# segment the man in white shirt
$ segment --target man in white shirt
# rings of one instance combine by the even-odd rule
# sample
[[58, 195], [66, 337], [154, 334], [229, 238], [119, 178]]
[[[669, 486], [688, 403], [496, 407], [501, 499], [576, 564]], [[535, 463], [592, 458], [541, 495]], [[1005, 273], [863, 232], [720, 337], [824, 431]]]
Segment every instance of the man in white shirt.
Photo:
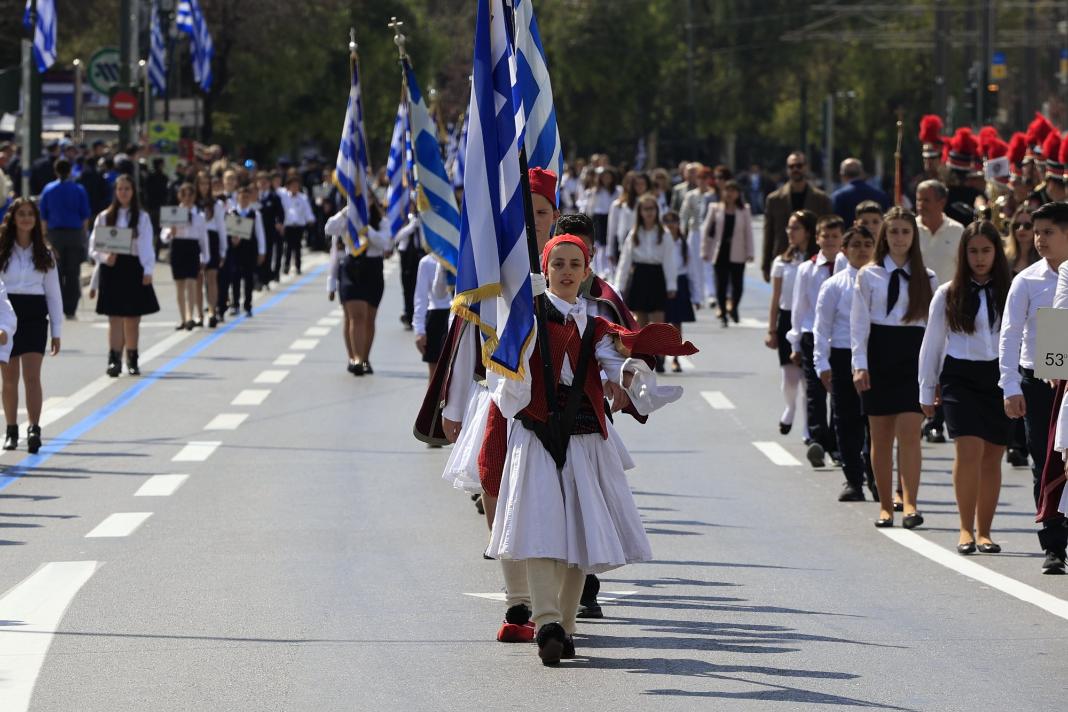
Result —
[[1044, 574], [1066, 574], [1065, 560], [1068, 547], [1068, 532], [1064, 516], [1057, 511], [1058, 501], [1049, 502], [1045, 491], [1046, 480], [1054, 480], [1061, 473], [1042, 473], [1045, 469], [1054, 393], [1048, 382], [1035, 377], [1034, 370], [1036, 359], [1036, 315], [1039, 308], [1052, 307], [1058, 278], [1057, 269], [1068, 260], [1068, 203], [1047, 203], [1032, 214], [1035, 230], [1035, 248], [1043, 259], [1022, 271], [1012, 282], [1003, 315], [999, 346], [1000, 385], [1004, 394], [1006, 414], [1011, 418], [1024, 418], [1027, 445], [1033, 464], [1033, 492], [1042, 528], [1038, 533], [1040, 543], [1046, 555], [1042, 568]]
[[[916, 199], [920, 244], [925, 266], [935, 272], [939, 283], [951, 281], [956, 273], [958, 249], [964, 226], [944, 213], [948, 198], [948, 190], [942, 182], [933, 179], [923, 181], [917, 186]], [[938, 406], [934, 417], [926, 420], [923, 427], [923, 432], [928, 442], [945, 443], [945, 437], [943, 432], [944, 420], [942, 409]]]

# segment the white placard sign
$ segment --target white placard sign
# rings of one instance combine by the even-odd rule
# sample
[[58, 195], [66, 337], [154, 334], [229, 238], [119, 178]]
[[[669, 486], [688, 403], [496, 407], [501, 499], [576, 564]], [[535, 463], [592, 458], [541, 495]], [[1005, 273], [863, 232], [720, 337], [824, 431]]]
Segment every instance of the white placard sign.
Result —
[[1068, 379], [1068, 309], [1042, 308], [1037, 310], [1036, 323], [1035, 376], [1044, 379]]
[[133, 230], [129, 228], [98, 226], [95, 232], [95, 248], [100, 251], [116, 254], [125, 255], [133, 254]]
[[164, 226], [170, 226], [189, 223], [189, 209], [181, 206], [164, 206], [160, 208], [160, 224]]
[[228, 236], [237, 237], [241, 240], [247, 240], [251, 239], [254, 227], [254, 220], [249, 217], [244, 217], [231, 213], [226, 215], [225, 220], [226, 229]]

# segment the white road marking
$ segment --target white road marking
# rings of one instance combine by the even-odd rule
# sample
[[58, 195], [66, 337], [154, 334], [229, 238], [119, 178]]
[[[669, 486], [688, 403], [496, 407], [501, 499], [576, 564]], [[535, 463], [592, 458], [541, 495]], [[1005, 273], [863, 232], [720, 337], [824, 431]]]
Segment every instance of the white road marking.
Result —
[[232, 400], [231, 405], [238, 406], [257, 406], [263, 403], [271, 391], [267, 389], [247, 389], [242, 391]]
[[150, 512], [135, 512], [131, 513], [116, 513], [110, 515], [85, 536], [85, 538], [111, 538], [124, 537], [131, 534], [153, 514]]
[[701, 394], [704, 399], [713, 409], [722, 410], [726, 410], [735, 409], [735, 405], [721, 392], [717, 391], [702, 391]]
[[285, 379], [289, 372], [286, 370], [264, 370], [254, 379], [254, 383], [261, 384], [275, 384], [280, 383]]
[[335, 316], [339, 317], [343, 316], [343, 312], [344, 313], [342, 308], [338, 307], [338, 308], [333, 309], [330, 313], [331, 316]]
[[739, 323], [736, 324], [732, 323], [731, 326], [736, 328], [757, 329], [767, 329], [767, 321], [748, 317], [742, 317]]
[[48, 562], [0, 598], [0, 620], [6, 623], [0, 630], [0, 704], [6, 712], [22, 712], [29, 709], [34, 686], [57, 628], [74, 597], [100, 565], [96, 561]]
[[207, 460], [218, 447], [222, 444], [221, 441], [191, 441], [184, 446], [171, 460], [175, 462], [198, 462]]
[[336, 326], [341, 323], [341, 318], [337, 317], [323, 317], [318, 320], [317, 324], [320, 326], [325, 326], [329, 327]]
[[313, 326], [307, 328], [304, 333], [304, 336], [313, 337], [320, 337], [325, 336], [330, 333], [330, 328], [325, 326]]
[[204, 428], [204, 430], [235, 430], [249, 417], [249, 413], [223, 413], [214, 417]]
[[295, 366], [300, 364], [305, 358], [306, 354], [281, 354], [274, 360], [273, 365], [278, 366]]
[[697, 367], [691, 358], [687, 356], [679, 356], [678, 359], [684, 371], [689, 371], [696, 370]]
[[315, 348], [319, 344], [319, 339], [296, 339], [289, 347], [290, 350], [310, 350]]
[[[609, 591], [601, 590], [597, 596], [598, 600], [602, 602], [615, 602], [627, 596], [635, 595], [637, 591]], [[465, 593], [462, 595], [498, 602], [505, 602], [506, 598], [504, 592], [488, 592], [486, 593]]]
[[783, 466], [800, 466], [803, 464], [798, 460], [780, 444], [776, 442], [753, 442], [754, 446], [770, 459], [773, 464]]
[[1056, 597], [983, 566], [970, 559], [935, 544], [916, 533], [902, 529], [880, 529], [879, 531], [895, 542], [945, 567], [1009, 595], [1021, 601], [1035, 606], [1068, 621], [1068, 601]]
[[161, 474], [150, 477], [138, 490], [134, 496], [143, 497], [157, 497], [170, 496], [188, 479], [188, 475], [184, 474]]

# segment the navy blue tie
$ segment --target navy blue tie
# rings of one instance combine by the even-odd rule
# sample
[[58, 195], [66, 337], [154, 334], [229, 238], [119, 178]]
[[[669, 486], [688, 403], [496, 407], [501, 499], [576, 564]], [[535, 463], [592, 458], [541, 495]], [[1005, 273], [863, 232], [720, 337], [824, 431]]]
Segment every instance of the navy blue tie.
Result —
[[891, 272], [888, 290], [886, 314], [889, 315], [898, 301], [900, 290], [900, 282], [899, 277], [907, 281], [909, 277], [908, 273], [902, 268], [898, 268]]
[[995, 306], [993, 302], [992, 282], [988, 282], [982, 285], [972, 282], [970, 286], [970, 296], [973, 320], [978, 316], [981, 304], [981, 294], [985, 292], [986, 300], [986, 311], [990, 330], [994, 331], [996, 317]]

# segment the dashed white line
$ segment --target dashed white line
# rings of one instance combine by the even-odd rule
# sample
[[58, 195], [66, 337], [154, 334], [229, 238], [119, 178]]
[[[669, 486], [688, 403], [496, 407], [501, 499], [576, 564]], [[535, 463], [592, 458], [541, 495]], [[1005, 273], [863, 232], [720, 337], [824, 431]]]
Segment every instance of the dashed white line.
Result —
[[207, 460], [222, 443], [219, 441], [191, 441], [184, 446], [172, 459], [172, 461], [179, 462], [198, 462]]
[[276, 384], [280, 383], [286, 378], [289, 373], [289, 370], [264, 370], [254, 378], [254, 383], [261, 384]]
[[696, 370], [697, 367], [691, 358], [687, 356], [679, 356], [678, 359], [684, 371], [691, 371]]
[[317, 324], [320, 326], [325, 326], [329, 327], [336, 326], [341, 322], [341, 317], [323, 317], [318, 320]]
[[713, 409], [722, 410], [728, 410], [735, 409], [735, 405], [721, 392], [717, 391], [702, 391], [701, 394], [704, 399]]
[[306, 354], [281, 354], [274, 360], [273, 365], [278, 366], [295, 366], [300, 364], [305, 358]]
[[319, 344], [319, 339], [305, 339], [301, 338], [294, 341], [289, 347], [290, 350], [310, 350], [315, 348]]
[[342, 317], [344, 313], [342, 308], [340, 307], [339, 307], [334, 309], [330, 312], [331, 317], [332, 316]]
[[0, 599], [0, 619], [12, 625], [0, 627], [0, 650], [3, 656], [3, 679], [0, 694], [5, 712], [22, 712], [29, 709], [34, 686], [57, 628], [73, 598], [99, 567], [97, 561], [48, 562]]
[[249, 413], [223, 413], [214, 417], [204, 428], [206, 430], [235, 430], [249, 417]]
[[143, 497], [162, 497], [171, 495], [188, 479], [188, 475], [184, 474], [161, 474], [150, 477], [138, 490], [134, 496]]
[[85, 536], [85, 538], [115, 538], [127, 536], [131, 534], [153, 514], [150, 512], [132, 512], [128, 513], [116, 513], [110, 515]]
[[247, 389], [242, 391], [232, 400], [231, 405], [238, 406], [257, 406], [262, 404], [269, 395], [271, 391], [267, 389]]
[[313, 326], [307, 328], [304, 333], [304, 336], [313, 337], [319, 337], [326, 336], [330, 332], [330, 328], [325, 326]]
[[754, 446], [770, 459], [773, 464], [783, 466], [801, 466], [802, 463], [798, 460], [780, 444], [776, 442], [753, 442]]

